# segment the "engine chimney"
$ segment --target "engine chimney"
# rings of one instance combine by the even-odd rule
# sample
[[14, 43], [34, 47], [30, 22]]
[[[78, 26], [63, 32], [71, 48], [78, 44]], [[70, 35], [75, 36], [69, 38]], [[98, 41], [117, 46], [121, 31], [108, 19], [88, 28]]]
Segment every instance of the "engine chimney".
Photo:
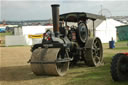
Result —
[[56, 38], [57, 36], [58, 38], [59, 30], [59, 4], [54, 4], [50, 6], [52, 7], [52, 13], [53, 25], [53, 30]]

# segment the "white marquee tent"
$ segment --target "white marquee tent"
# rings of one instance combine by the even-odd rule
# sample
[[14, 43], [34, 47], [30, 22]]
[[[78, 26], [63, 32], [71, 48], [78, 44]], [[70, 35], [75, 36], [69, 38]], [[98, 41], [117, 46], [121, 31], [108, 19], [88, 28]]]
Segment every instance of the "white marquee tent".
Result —
[[5, 37], [5, 46], [20, 45], [32, 45], [36, 43], [41, 43], [42, 39], [43, 38], [37, 38], [33, 39], [35, 38], [30, 38], [29, 35], [36, 35], [43, 34], [47, 29], [48, 31], [48, 29], [52, 31], [51, 27], [52, 28], [54, 27], [52, 26], [21, 26], [23, 27], [15, 28], [14, 33], [14, 35], [10, 35]]
[[96, 27], [96, 37], [99, 37], [101, 39], [102, 43], [107, 43], [113, 39], [116, 43], [117, 39], [117, 35], [116, 26], [124, 25], [124, 24], [117, 21], [113, 19], [107, 19], [102, 22], [101, 23], [101, 24]]

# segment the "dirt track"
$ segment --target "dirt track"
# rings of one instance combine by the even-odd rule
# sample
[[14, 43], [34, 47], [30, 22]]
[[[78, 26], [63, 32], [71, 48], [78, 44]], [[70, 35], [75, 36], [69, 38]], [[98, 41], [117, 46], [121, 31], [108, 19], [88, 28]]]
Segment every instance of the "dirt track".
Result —
[[[58, 78], [56, 77], [40, 76], [35, 76], [32, 72], [30, 66], [27, 62], [29, 59], [31, 55], [30, 48], [31, 47], [24, 47], [20, 46], [22, 47], [0, 47], [0, 85], [50, 85], [48, 84], [53, 85], [63, 85], [61, 84], [65, 82], [60, 82], [61, 78], [63, 81], [63, 78], [62, 77]], [[48, 82], [51, 81], [53, 82]]]
[[0, 57], [2, 66], [1, 64], [1, 67], [4, 67], [15, 66], [28, 65], [27, 62], [27, 61], [30, 57], [31, 53], [30, 51], [30, 47], [0, 47], [1, 51], [1, 56]]

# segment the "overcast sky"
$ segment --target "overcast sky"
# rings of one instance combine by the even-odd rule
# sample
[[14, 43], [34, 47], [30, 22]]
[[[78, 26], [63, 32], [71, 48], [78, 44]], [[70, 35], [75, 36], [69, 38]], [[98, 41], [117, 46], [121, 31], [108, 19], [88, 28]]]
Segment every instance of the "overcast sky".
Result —
[[97, 14], [100, 14], [101, 7], [103, 10], [103, 14], [105, 14], [109, 16], [111, 15], [114, 16], [128, 16], [128, 0], [0, 0], [0, 21], [3, 20], [41, 20], [50, 19], [51, 17], [51, 4], [60, 4], [60, 14], [70, 12], [85, 12]]

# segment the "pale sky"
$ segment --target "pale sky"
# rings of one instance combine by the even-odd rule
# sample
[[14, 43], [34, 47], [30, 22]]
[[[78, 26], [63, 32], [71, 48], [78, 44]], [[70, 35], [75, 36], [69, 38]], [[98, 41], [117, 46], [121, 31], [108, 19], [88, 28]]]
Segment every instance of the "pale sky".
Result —
[[102, 9], [104, 9], [104, 13], [107, 13], [112, 15], [113, 16], [128, 16], [128, 0], [0, 0], [0, 21], [3, 20], [41, 20], [50, 19], [51, 17], [51, 4], [60, 4], [60, 14], [70, 12], [86, 12], [90, 13], [99, 14], [100, 9], [101, 11], [101, 6], [102, 4]]

